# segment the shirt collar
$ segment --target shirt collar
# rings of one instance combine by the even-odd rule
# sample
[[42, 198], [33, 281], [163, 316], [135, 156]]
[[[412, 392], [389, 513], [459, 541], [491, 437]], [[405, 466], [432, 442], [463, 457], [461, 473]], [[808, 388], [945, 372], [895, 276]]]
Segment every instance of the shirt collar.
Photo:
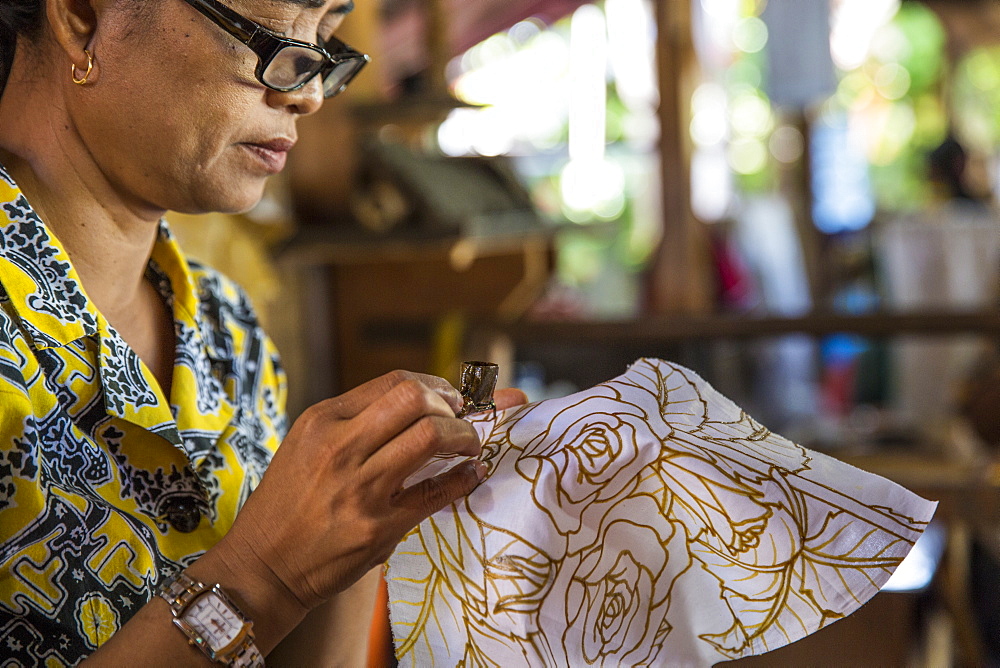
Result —
[[[201, 431], [220, 432], [234, 411], [220, 383], [207, 382], [214, 365], [232, 359], [232, 343], [223, 322], [225, 313], [206, 318], [199, 317], [199, 288], [194, 274], [165, 221], [161, 221], [150, 264], [158, 289], [172, 308], [176, 329], [189, 335], [178, 337], [177, 360], [186, 368], [179, 373], [175, 367], [173, 394], [180, 404], [171, 412], [170, 402], [145, 379], [146, 371], [141, 370], [139, 360], [89, 299], [65, 249], [32, 208], [10, 176], [0, 164], [0, 299], [8, 299], [21, 323], [22, 330], [36, 350], [61, 348], [88, 336], [99, 340], [99, 364], [107, 414], [144, 426], [176, 444], [180, 444], [174, 413], [199, 415]], [[219, 404], [211, 417], [188, 408], [187, 404]], [[125, 373], [129, 382], [106, 381]], [[219, 396], [218, 403], [203, 395], [207, 393]]]
[[[67, 253], [58, 239], [39, 217], [4, 168], [0, 164], [0, 281], [14, 309], [25, 326], [36, 349], [61, 347], [86, 336], [107, 335], [107, 322], [88, 297]], [[167, 281], [158, 289], [175, 309], [175, 320], [179, 316], [193, 323], [198, 321], [198, 291], [191, 268], [164, 220], [160, 224], [151, 258]], [[224, 359], [229, 351], [224, 341], [219, 346], [208, 336], [202, 341], [211, 359]]]
[[6, 171], [0, 165], [0, 281], [32, 344], [37, 349], [61, 347], [83, 337], [99, 334], [102, 318], [86, 294], [66, 251], [37, 215]]
[[154, 284], [164, 299], [172, 308], [176, 325], [190, 327], [194, 334], [193, 345], [206, 354], [209, 360], [216, 363], [230, 361], [233, 356], [233, 344], [228, 329], [228, 314], [223, 311], [206, 310], [201, 294], [205, 288], [197, 282], [199, 273], [193, 270], [164, 219], [160, 224], [158, 239], [151, 256], [150, 269]]

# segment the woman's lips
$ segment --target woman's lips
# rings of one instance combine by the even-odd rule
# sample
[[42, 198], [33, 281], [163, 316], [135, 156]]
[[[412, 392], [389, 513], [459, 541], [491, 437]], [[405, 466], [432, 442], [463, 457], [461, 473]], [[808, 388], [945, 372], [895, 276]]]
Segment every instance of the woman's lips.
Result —
[[296, 143], [292, 140], [280, 138], [261, 142], [248, 142], [241, 144], [260, 162], [267, 172], [275, 174], [281, 171], [285, 164], [288, 152]]

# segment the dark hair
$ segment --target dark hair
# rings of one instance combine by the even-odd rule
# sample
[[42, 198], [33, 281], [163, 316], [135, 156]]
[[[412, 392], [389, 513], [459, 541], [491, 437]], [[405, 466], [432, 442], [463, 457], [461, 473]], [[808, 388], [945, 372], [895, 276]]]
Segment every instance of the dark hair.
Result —
[[0, 96], [3, 93], [13, 62], [18, 35], [34, 36], [40, 28], [45, 5], [42, 0], [0, 0]]

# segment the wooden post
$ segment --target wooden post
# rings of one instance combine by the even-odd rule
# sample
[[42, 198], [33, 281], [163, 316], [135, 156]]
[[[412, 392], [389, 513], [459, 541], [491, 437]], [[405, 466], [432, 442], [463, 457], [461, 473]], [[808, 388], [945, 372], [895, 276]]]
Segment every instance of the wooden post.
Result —
[[[326, 101], [317, 113], [302, 118], [298, 124], [300, 140], [291, 154], [286, 172], [298, 220], [310, 223], [326, 224], [350, 219], [349, 205], [359, 158], [357, 143], [361, 125], [351, 112], [352, 108], [360, 103], [374, 104], [381, 92], [379, 59], [376, 55], [342, 95]], [[377, 2], [366, 1], [356, 3], [356, 8], [344, 22], [337, 35], [362, 52], [372, 53], [377, 50], [380, 21]]]
[[425, 41], [427, 52], [427, 79], [428, 89], [427, 94], [432, 95], [445, 96], [447, 92], [446, 70], [450, 54], [447, 22], [443, 0], [424, 0], [425, 6]]
[[809, 287], [813, 311], [824, 311], [829, 309], [830, 285], [830, 268], [827, 253], [826, 237], [816, 226], [812, 210], [813, 199], [811, 134], [812, 130], [811, 114], [807, 109], [791, 112], [789, 120], [803, 137], [803, 153], [797, 162], [789, 167], [784, 177], [786, 193], [792, 209]]
[[692, 214], [690, 198], [691, 181], [690, 172], [691, 149], [689, 136], [690, 106], [697, 66], [692, 33], [692, 10], [690, 0], [654, 0], [658, 32], [656, 48], [660, 97], [659, 120], [661, 129], [660, 150], [662, 179], [663, 236], [648, 277], [647, 310], [653, 314], [706, 312], [712, 306], [712, 282], [709, 275], [706, 232]]

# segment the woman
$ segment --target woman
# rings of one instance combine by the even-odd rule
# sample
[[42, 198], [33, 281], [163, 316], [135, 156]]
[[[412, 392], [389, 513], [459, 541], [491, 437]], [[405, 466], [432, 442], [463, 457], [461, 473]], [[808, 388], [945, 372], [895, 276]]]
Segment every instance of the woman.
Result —
[[[352, 3], [341, 0], [105, 0], [1, 0], [0, 10], [0, 189], [0, 622], [1, 654], [26, 664], [75, 663], [87, 656], [122, 665], [184, 664], [213, 655], [234, 665], [254, 665], [305, 618], [381, 563], [404, 533], [437, 509], [475, 488], [482, 465], [464, 465], [436, 479], [402, 490], [406, 477], [434, 453], [478, 454], [481, 445], [471, 426], [455, 417], [462, 398], [442, 379], [402, 372], [390, 374], [309, 409], [284, 436], [284, 378], [273, 350], [238, 288], [211, 270], [186, 261], [160, 219], [166, 212], [245, 211], [259, 199], [266, 179], [281, 170], [296, 137], [296, 121], [342, 89], [366, 59], [332, 37]], [[497, 395], [500, 408], [524, 400], [518, 391]]]

